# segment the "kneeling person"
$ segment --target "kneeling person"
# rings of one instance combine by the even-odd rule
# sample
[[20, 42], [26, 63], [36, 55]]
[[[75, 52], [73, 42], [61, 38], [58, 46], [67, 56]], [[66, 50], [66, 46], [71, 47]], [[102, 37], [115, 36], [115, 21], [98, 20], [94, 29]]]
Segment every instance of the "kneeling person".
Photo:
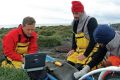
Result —
[[92, 57], [92, 61], [89, 62], [81, 71], [73, 73], [75, 74], [73, 75], [77, 78], [78, 78], [84, 75], [85, 74], [91, 69], [95, 66], [99, 64], [104, 58], [106, 56], [107, 52], [110, 52], [110, 56], [109, 56], [107, 61], [108, 61], [114, 66], [120, 66], [120, 36], [119, 32], [116, 31], [107, 25], [102, 25], [98, 26], [94, 32], [94, 33], [93, 35], [95, 40], [99, 45], [100, 46], [98, 50], [94, 56]]
[[2, 41], [4, 55], [6, 58], [6, 60], [2, 62], [2, 66], [12, 65], [13, 66], [16, 68], [21, 68], [22, 66], [22, 64], [24, 60], [24, 55], [27, 54], [35, 54], [33, 53], [37, 52], [38, 49], [37, 44], [37, 33], [33, 30], [35, 30], [35, 26], [36, 20], [35, 22], [34, 18], [30, 17], [26, 17], [23, 19], [23, 23], [18, 26], [18, 28], [13, 29], [7, 33], [4, 37]]

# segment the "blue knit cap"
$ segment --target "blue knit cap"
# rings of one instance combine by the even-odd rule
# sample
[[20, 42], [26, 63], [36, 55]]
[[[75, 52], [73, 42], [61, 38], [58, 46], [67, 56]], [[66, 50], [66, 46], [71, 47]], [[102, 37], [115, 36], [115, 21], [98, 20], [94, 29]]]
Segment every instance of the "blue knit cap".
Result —
[[93, 36], [96, 42], [101, 43], [106, 45], [107, 44], [114, 38], [115, 34], [114, 28], [113, 30], [110, 26], [106, 25], [99, 25], [95, 30], [93, 34]]

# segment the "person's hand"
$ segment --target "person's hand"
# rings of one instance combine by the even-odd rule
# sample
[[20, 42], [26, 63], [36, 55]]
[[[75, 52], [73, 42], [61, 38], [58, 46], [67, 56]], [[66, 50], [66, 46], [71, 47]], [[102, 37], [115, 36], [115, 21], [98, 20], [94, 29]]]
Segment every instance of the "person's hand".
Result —
[[82, 71], [75, 72], [74, 75], [75, 79], [79, 79], [81, 77], [85, 74], [86, 74], [86, 72], [81, 70]]
[[74, 73], [74, 76], [77, 80], [78, 79], [87, 73], [90, 69], [90, 68], [87, 64], [82, 70]]
[[82, 61], [83, 60], [87, 57], [82, 54], [77, 57], [77, 58]]
[[66, 56], [68, 57], [69, 56], [74, 53], [74, 50], [70, 50], [67, 54]]

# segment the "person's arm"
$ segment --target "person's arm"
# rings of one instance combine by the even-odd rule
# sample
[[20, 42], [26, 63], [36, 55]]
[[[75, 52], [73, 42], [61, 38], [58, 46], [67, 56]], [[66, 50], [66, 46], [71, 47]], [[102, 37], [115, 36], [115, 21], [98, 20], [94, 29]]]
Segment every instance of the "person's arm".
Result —
[[72, 50], [76, 50], [77, 47], [75, 39], [75, 33], [77, 33], [77, 29], [79, 21], [80, 20], [74, 20], [73, 23], [73, 31], [72, 44]]
[[31, 38], [29, 47], [28, 52], [30, 54], [36, 53], [38, 51], [37, 40], [37, 35], [38, 34], [34, 33], [34, 37], [32, 38]]
[[86, 66], [85, 65], [83, 69], [79, 71], [74, 73], [74, 77], [77, 79], [84, 75], [91, 69], [95, 66], [97, 66], [104, 58], [107, 52], [107, 51], [106, 47], [99, 47], [98, 51], [92, 56], [92, 59]]
[[98, 25], [97, 20], [95, 18], [91, 18], [88, 23], [87, 28], [88, 26], [88, 32], [90, 39], [88, 46], [86, 49], [85, 53], [84, 51], [84, 56], [86, 56], [87, 57], [91, 52], [95, 46], [96, 43], [93, 37], [93, 33], [96, 28]]
[[76, 50], [77, 47], [75, 39], [75, 34], [73, 32], [72, 43], [72, 50]]
[[3, 51], [6, 57], [8, 57], [13, 60], [18, 61], [22, 61], [22, 56], [15, 51], [16, 47], [15, 44], [16, 44], [14, 40], [11, 36], [7, 36], [3, 38], [2, 43], [3, 47]]
[[88, 64], [90, 68], [94, 68], [93, 67], [98, 65], [104, 58], [107, 52], [107, 48], [105, 46], [103, 47], [99, 47], [97, 53], [96, 51], [92, 57], [92, 59]]

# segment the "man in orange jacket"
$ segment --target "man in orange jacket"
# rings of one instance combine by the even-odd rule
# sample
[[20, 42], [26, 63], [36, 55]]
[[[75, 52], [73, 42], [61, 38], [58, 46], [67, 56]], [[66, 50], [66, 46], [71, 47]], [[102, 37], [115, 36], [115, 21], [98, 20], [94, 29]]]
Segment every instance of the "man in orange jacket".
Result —
[[36, 20], [35, 22], [34, 18], [27, 16], [29, 17], [25, 17], [23, 20], [22, 24], [19, 25], [18, 28], [13, 29], [7, 33], [4, 37], [2, 41], [3, 47], [3, 51], [6, 58], [6, 60], [2, 62], [2, 66], [4, 66], [8, 65], [8, 61], [10, 65], [11, 64], [16, 68], [21, 68], [22, 66], [23, 61], [24, 63], [24, 55], [27, 54], [32, 54], [36, 53], [38, 49], [37, 42], [37, 33], [35, 31], [35, 26]]

